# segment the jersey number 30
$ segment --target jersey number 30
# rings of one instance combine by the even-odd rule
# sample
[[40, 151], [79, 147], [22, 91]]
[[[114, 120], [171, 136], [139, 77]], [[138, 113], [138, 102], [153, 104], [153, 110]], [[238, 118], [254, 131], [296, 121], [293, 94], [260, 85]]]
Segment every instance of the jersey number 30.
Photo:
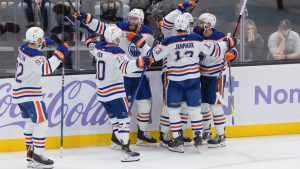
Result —
[[100, 80], [104, 80], [105, 76], [105, 62], [103, 61], [98, 61], [97, 64], [97, 79]]

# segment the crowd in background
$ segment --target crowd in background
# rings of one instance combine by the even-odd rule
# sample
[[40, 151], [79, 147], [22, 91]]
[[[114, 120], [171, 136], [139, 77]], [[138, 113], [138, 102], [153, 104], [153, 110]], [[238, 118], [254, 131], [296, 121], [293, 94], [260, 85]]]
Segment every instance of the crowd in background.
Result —
[[[296, 20], [294, 14], [283, 7], [276, 9], [265, 8], [262, 6], [258, 6], [248, 5], [245, 13], [245, 17], [243, 21], [243, 34], [237, 33], [244, 48], [243, 55], [235, 62], [249, 62], [279, 60], [300, 59], [300, 43], [299, 32], [300, 22]], [[9, 55], [14, 55], [18, 45], [22, 43], [26, 29], [33, 26], [38, 26], [44, 29], [47, 35], [54, 33], [59, 35], [72, 44], [77, 40], [81, 46], [85, 38], [82, 34], [79, 34], [65, 18], [65, 14], [71, 16], [73, 12], [68, 4], [63, 1], [53, 0], [51, 5], [47, 0], [23, 0], [15, 1], [1, 0], [0, 3], [0, 46], [6, 47], [13, 46], [13, 52], [8, 48], [0, 48], [1, 51], [0, 56], [1, 60], [6, 60], [7, 65], [15, 62], [14, 57]], [[74, 0], [74, 5], [77, 9], [92, 13], [95, 17], [110, 23], [114, 23], [118, 21], [126, 21], [129, 11], [134, 8], [142, 8], [146, 16], [145, 24], [149, 25], [154, 31], [154, 35], [158, 35], [159, 21], [167, 14], [176, 8], [176, 4], [180, 1], [154, 0]], [[222, 10], [216, 6], [207, 7], [199, 5], [199, 9], [195, 10], [193, 14], [196, 21], [201, 13], [210, 12], [217, 16], [217, 23], [216, 28], [225, 33], [232, 32], [237, 17], [238, 17], [241, 5], [235, 1], [233, 6], [228, 5], [224, 6]], [[72, 59], [67, 62], [67, 68], [72, 69], [73, 67]], [[0, 64], [0, 69], [7, 69], [4, 64]], [[79, 54], [87, 55], [87, 51]], [[70, 52], [71, 55], [75, 56], [75, 52]], [[265, 15], [258, 14], [257, 10]]]

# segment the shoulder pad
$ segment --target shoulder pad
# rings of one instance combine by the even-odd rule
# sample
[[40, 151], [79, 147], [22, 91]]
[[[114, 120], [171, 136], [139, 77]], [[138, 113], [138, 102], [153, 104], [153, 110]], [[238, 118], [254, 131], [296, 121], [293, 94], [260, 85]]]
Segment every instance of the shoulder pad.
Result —
[[226, 35], [225, 34], [221, 32], [216, 30], [217, 29], [213, 29], [213, 33], [206, 39], [211, 40], [218, 40], [225, 37]]
[[20, 51], [27, 55], [27, 56], [32, 57], [40, 56], [44, 56], [42, 52], [36, 49], [29, 48], [28, 45], [29, 44], [24, 44], [26, 45], [21, 46]]
[[121, 48], [116, 46], [111, 46], [113, 47], [109, 47], [105, 48], [107, 52], [111, 52], [113, 54], [125, 54], [125, 53]]
[[129, 31], [129, 23], [123, 22], [118, 22], [116, 23], [117, 27], [118, 27], [123, 31]]
[[144, 34], [149, 34], [153, 35], [153, 31], [152, 30], [149, 26], [145, 25], [142, 25], [142, 28], [141, 33]]

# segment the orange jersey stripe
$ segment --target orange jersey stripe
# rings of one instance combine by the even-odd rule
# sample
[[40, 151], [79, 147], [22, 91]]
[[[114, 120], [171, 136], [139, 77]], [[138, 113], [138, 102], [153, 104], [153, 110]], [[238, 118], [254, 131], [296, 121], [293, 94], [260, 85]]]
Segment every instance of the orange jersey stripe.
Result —
[[216, 57], [219, 51], [218, 45], [217, 47], [216, 45], [216, 49], [214, 57]]
[[213, 121], [225, 121], [225, 117], [223, 118], [217, 119], [213, 119]]
[[161, 119], [160, 122], [169, 123], [169, 120], [167, 120]]
[[108, 90], [102, 91], [98, 91], [98, 93], [102, 94], [106, 94], [110, 92], [115, 90], [124, 89], [124, 86], [117, 86], [119, 87], [115, 87]]
[[37, 109], [38, 117], [39, 115], [38, 120], [38, 122], [43, 122], [44, 120], [42, 112], [42, 109], [40, 104], [39, 101], [36, 101], [35, 104]]
[[180, 70], [169, 70], [168, 73], [181, 73], [187, 71], [194, 70], [198, 70], [199, 68], [199, 66], [196, 67], [188, 68]]
[[202, 127], [204, 125], [202, 124], [197, 124], [193, 125], [190, 126], [194, 127]]
[[13, 95], [18, 95], [27, 94], [31, 94], [29, 93], [34, 94], [40, 94], [43, 92], [41, 91], [30, 91], [32, 90], [28, 91], [16, 92], [13, 92]]
[[205, 70], [206, 69], [201, 69], [202, 72], [212, 72], [218, 70], [220, 70], [222, 67], [222, 65], [213, 69]]

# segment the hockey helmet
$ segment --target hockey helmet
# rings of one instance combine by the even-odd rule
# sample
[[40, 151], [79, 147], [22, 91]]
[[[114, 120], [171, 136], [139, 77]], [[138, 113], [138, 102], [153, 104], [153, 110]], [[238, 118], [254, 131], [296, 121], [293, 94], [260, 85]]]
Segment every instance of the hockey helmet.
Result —
[[187, 20], [185, 15], [181, 14], [182, 15], [178, 15], [175, 19], [174, 23], [176, 31], [177, 30], [188, 31], [189, 29], [189, 20]]
[[[210, 28], [214, 28], [216, 24], [216, 19], [215, 15], [214, 15], [210, 13], [204, 13], [200, 15], [198, 19], [199, 21], [203, 21], [204, 23], [204, 29]], [[210, 24], [210, 27], [208, 27], [208, 24]]]
[[41, 28], [37, 27], [33, 27], [29, 28], [26, 32], [26, 36], [25, 34], [26, 37], [25, 41], [31, 43], [39, 44], [38, 43], [38, 39], [41, 39], [41, 43], [43, 42], [44, 32]]
[[105, 32], [104, 33], [104, 37], [107, 43], [119, 43], [117, 42], [116, 41], [117, 38], [121, 38], [122, 34], [122, 30], [115, 25], [108, 25], [106, 28]]

